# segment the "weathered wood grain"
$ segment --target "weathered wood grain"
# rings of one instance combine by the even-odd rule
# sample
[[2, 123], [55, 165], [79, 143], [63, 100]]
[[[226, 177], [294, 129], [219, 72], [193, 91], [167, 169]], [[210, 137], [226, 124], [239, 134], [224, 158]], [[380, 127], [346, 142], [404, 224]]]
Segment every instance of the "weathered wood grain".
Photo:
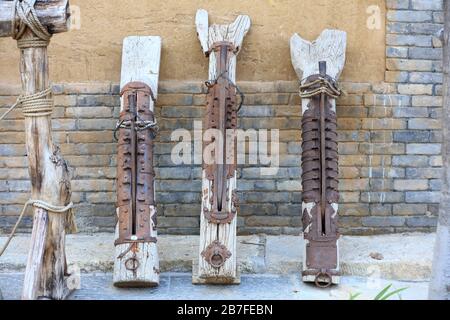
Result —
[[[211, 181], [206, 178], [205, 171], [203, 171], [202, 182], [202, 197], [200, 233], [200, 241], [198, 263], [194, 262], [193, 275], [193, 283], [201, 284], [204, 283], [239, 283], [240, 279], [237, 270], [236, 231], [236, 223], [237, 219], [235, 216], [230, 224], [223, 224], [219, 225], [211, 223], [205, 218], [203, 208], [211, 209], [211, 205], [212, 187]], [[229, 65], [228, 74], [231, 81], [236, 82], [236, 67], [237, 55], [240, 50], [245, 36], [251, 27], [250, 17], [241, 15], [232, 23], [228, 25], [213, 25], [209, 26], [208, 19], [208, 13], [202, 9], [197, 11], [196, 18], [197, 31], [202, 50], [206, 53], [213, 44], [218, 41], [227, 41], [232, 42], [238, 51], [231, 57]], [[231, 253], [231, 257], [227, 259], [223, 266], [219, 268], [212, 267], [200, 254], [215, 240], [219, 240]], [[236, 175], [227, 181], [228, 194], [227, 209], [231, 211], [233, 205], [232, 200], [232, 192], [236, 189], [237, 179]], [[216, 56], [212, 53], [209, 57], [209, 79], [214, 79], [218, 76], [216, 68]]]
[[[37, 0], [35, 6], [36, 13], [40, 21], [48, 30], [52, 34], [66, 32], [69, 30], [70, 22], [70, 11], [69, 0]], [[13, 15], [12, 17], [14, 1], [12, 0], [0, 0], [0, 37], [12, 37], [12, 23]]]
[[[158, 92], [158, 83], [162, 41], [159, 36], [131, 36], [124, 39], [123, 48], [121, 79], [121, 89], [130, 82], [138, 81], [145, 83], [150, 87], [156, 99]], [[120, 287], [150, 287], [159, 285], [159, 257], [156, 243], [148, 242], [146, 243], [137, 243], [134, 252], [128, 251], [125, 255], [121, 255], [129, 249], [130, 244], [120, 244], [115, 247], [115, 256], [113, 281], [115, 286]], [[152, 227], [150, 232], [150, 236], [156, 238], [157, 234], [156, 227], [153, 223], [152, 217], [157, 214], [156, 207], [150, 205], [150, 221], [152, 221]], [[129, 270], [125, 267], [126, 261], [132, 257], [139, 261], [139, 266], [135, 271]], [[150, 100], [150, 110], [154, 112], [154, 101]], [[116, 239], [119, 237], [118, 226], [116, 228]], [[125, 108], [121, 99], [121, 111]]]
[[[66, 266], [64, 246], [65, 228], [68, 222], [66, 214], [54, 213], [35, 208], [34, 213], [36, 222], [33, 226], [33, 238], [36, 242], [32, 244], [28, 258], [23, 294], [23, 299], [36, 299], [39, 295], [56, 299], [63, 299], [67, 291], [65, 287], [64, 278]], [[42, 200], [53, 205], [64, 206], [70, 203], [71, 193], [69, 173], [67, 166], [52, 138], [51, 120], [49, 116], [25, 117], [25, 130], [27, 151], [32, 188], [32, 199]], [[22, 81], [23, 93], [29, 95], [42, 91], [49, 87], [49, 81], [48, 56], [46, 47], [26, 48], [21, 50], [21, 61], [20, 70]], [[33, 37], [32, 32], [28, 29], [24, 37]]]
[[[291, 39], [291, 58], [293, 66], [303, 85], [305, 79], [312, 75], [319, 74], [319, 61], [326, 61], [327, 69], [327, 74], [337, 81], [344, 67], [346, 58], [346, 44], [347, 36], [346, 32], [335, 30], [324, 30], [319, 37], [319, 38], [312, 42], [302, 39], [298, 34], [294, 34]], [[303, 258], [303, 271], [308, 270], [306, 262], [306, 247], [309, 241], [305, 238]], [[309, 214], [316, 203], [302, 203], [302, 214], [306, 209]], [[303, 115], [308, 110], [310, 99], [302, 98], [302, 111]], [[309, 282], [315, 282], [316, 276], [304, 276], [302, 281]], [[336, 111], [336, 100], [329, 97], [329, 102], [332, 106], [332, 110]], [[338, 276], [332, 276], [332, 283], [338, 284], [340, 280]], [[333, 203], [332, 205], [336, 213], [338, 212], [338, 203]], [[338, 257], [338, 267], [339, 265], [339, 242], [337, 243]]]

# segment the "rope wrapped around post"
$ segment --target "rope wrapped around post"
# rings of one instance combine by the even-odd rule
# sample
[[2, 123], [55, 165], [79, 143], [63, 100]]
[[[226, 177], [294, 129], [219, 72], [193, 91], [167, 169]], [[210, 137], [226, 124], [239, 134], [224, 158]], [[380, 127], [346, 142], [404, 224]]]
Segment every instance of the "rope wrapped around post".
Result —
[[[14, 0], [14, 3], [12, 13], [12, 24], [11, 28], [13, 37], [17, 42], [18, 48], [23, 49], [33, 47], [47, 47], [52, 36], [39, 20], [34, 7], [36, 0]], [[21, 39], [28, 27], [37, 38], [25, 39]]]
[[[47, 47], [52, 36], [39, 20], [34, 7], [36, 0], [14, 0], [12, 15], [12, 31], [13, 39], [17, 40], [17, 44], [20, 49]], [[26, 95], [20, 95], [12, 106], [0, 117], [0, 121], [4, 119], [8, 114], [18, 106], [22, 107], [22, 113], [24, 117], [45, 117], [51, 115], [54, 107], [54, 101], [52, 95], [52, 90], [50, 87], [34, 94]], [[31, 205], [36, 208], [40, 208], [53, 213], [67, 213], [65, 230], [69, 233], [75, 233], [77, 229], [74, 222], [73, 203], [71, 202], [64, 206], [59, 206], [48, 203], [42, 200], [36, 200], [30, 199], [25, 204], [6, 242], [0, 251], [0, 256], [5, 252], [15, 234], [27, 208]], [[32, 38], [22, 39], [28, 27], [34, 33]]]
[[[27, 208], [31, 205], [37, 208], [40, 208], [51, 212], [58, 213], [64, 213], [68, 212], [69, 215], [73, 214], [72, 210], [73, 206], [72, 202], [65, 206], [57, 206], [53, 205], [41, 200], [34, 200], [30, 199], [25, 203], [23, 208], [6, 242], [0, 251], [0, 257], [5, 252], [16, 232], [19, 225], [25, 213]], [[71, 232], [76, 232], [76, 225], [66, 225], [66, 231]], [[67, 221], [74, 221], [71, 219], [67, 219]]]
[[338, 87], [337, 82], [332, 79], [327, 78], [319, 76], [316, 80], [310, 81], [309, 82], [307, 78], [305, 84], [300, 85], [300, 98], [310, 98], [319, 95], [323, 93], [332, 98], [337, 98], [342, 95], [343, 91]]

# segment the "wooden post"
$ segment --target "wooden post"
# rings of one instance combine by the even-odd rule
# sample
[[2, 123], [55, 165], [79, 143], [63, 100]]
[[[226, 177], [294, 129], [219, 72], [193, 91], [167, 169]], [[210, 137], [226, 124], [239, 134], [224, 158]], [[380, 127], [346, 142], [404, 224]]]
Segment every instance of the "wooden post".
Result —
[[[213, 192], [219, 192], [219, 189], [213, 191], [213, 181], [208, 177], [204, 166], [202, 177], [202, 196], [199, 255], [198, 259], [194, 260], [192, 280], [194, 284], [212, 283], [221, 284], [235, 284], [241, 282], [237, 268], [236, 235], [236, 223], [237, 219], [236, 214], [230, 222], [218, 224], [205, 217], [205, 211], [211, 211]], [[235, 83], [236, 79], [236, 67], [237, 55], [242, 46], [244, 38], [250, 28], [251, 22], [248, 16], [241, 15], [232, 23], [228, 25], [209, 25], [207, 11], [202, 9], [197, 11], [196, 18], [196, 25], [199, 39], [204, 53], [209, 55], [209, 80], [217, 79], [219, 83], [225, 80]], [[235, 169], [225, 181], [226, 189], [222, 194], [226, 194], [222, 208], [229, 213], [236, 210], [237, 205], [235, 195], [237, 179]], [[227, 64], [226, 77], [221, 77], [217, 69], [220, 64], [219, 59], [223, 59], [223, 64]], [[226, 44], [228, 52], [225, 56], [220, 53], [217, 48]], [[213, 265], [211, 261], [217, 258], [217, 264]], [[234, 47], [232, 53], [228, 47]], [[225, 97], [221, 96], [219, 100]]]
[[304, 282], [314, 282], [319, 286], [326, 286], [339, 283], [339, 259], [337, 223], [338, 203], [337, 174], [338, 170], [337, 155], [336, 110], [336, 97], [340, 94], [335, 84], [341, 73], [345, 64], [346, 32], [334, 30], [325, 30], [316, 41], [311, 42], [304, 40], [295, 33], [291, 39], [291, 53], [292, 63], [301, 82], [302, 93], [303, 136], [302, 173], [303, 194], [302, 217], [304, 232], [305, 244], [303, 258], [303, 270], [302, 277]]
[[[151, 131], [147, 130], [134, 133], [134, 119], [129, 128], [119, 128], [118, 167], [118, 197], [116, 237], [114, 273], [114, 285], [118, 287], [153, 287], [159, 285], [159, 261], [156, 241], [157, 237], [156, 224], [156, 212], [152, 147], [153, 143], [150, 139]], [[157, 97], [161, 49], [161, 38], [157, 36], [140, 37], [136, 36], [124, 38], [122, 62], [121, 83], [121, 119], [128, 120], [133, 112], [137, 112], [142, 120], [146, 117], [154, 118], [154, 101]], [[134, 97], [134, 102], [130, 102], [129, 94], [133, 92], [142, 92]], [[133, 191], [133, 184], [137, 189]]]
[[[46, 27], [50, 34], [62, 33], [68, 31], [68, 21], [70, 14], [69, 0], [37, 0], [34, 7], [39, 21]], [[12, 0], [0, 0], [0, 37], [12, 37], [12, 26], [11, 28], [13, 10], [15, 2]], [[14, 19], [18, 22], [19, 17], [16, 15]]]
[[[65, 246], [65, 229], [68, 224], [73, 224], [72, 217], [64, 213], [58, 213], [35, 207], [30, 251], [28, 255], [22, 299], [36, 299], [40, 297], [55, 299], [63, 299], [69, 292], [65, 282], [66, 269]], [[51, 115], [25, 116], [25, 124], [26, 144], [32, 188], [32, 199], [41, 200], [54, 206], [64, 207], [70, 203], [71, 194], [69, 172], [67, 165], [61, 155], [58, 147], [52, 142]], [[50, 87], [47, 48], [42, 42], [39, 47], [24, 46], [20, 49], [21, 55], [20, 67], [23, 95], [32, 95], [43, 91]], [[67, 31], [69, 26], [69, 0], [38, 0], [36, 4], [39, 19], [45, 28], [51, 33]], [[0, 1], [0, 36], [11, 36], [12, 1]], [[36, 40], [36, 34], [27, 27], [21, 38], [16, 40]], [[19, 19], [16, 15], [13, 19], [17, 21]], [[9, 13], [9, 29], [7, 18]], [[46, 98], [52, 98], [49, 93]]]
[[450, 116], [450, 3], [444, 0], [444, 6], [445, 20], [442, 41], [443, 39], [443, 115], [442, 119], [443, 133], [442, 158], [443, 156], [443, 174], [441, 199], [439, 215], [434, 252], [434, 257], [432, 269], [432, 275], [429, 290], [429, 298], [433, 300], [446, 300], [450, 298], [450, 191]]

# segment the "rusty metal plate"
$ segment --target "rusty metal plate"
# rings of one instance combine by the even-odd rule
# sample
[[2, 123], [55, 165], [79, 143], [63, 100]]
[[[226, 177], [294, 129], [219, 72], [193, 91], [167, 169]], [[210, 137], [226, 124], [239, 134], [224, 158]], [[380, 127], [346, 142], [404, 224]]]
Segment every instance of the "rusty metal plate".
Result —
[[[203, 167], [205, 171], [206, 178], [212, 182], [211, 210], [205, 207], [204, 212], [205, 217], [210, 223], [221, 224], [231, 223], [236, 213], [236, 204], [230, 211], [227, 207], [229, 190], [227, 184], [227, 180], [234, 177], [236, 169], [236, 136], [227, 136], [226, 131], [237, 127], [237, 117], [236, 88], [231, 82], [228, 76], [228, 72], [230, 59], [235, 49], [231, 42], [219, 42], [214, 44], [210, 52], [216, 54], [217, 72], [218, 77], [213, 81], [208, 83], [208, 90], [206, 102], [206, 113], [203, 126], [207, 129], [215, 129], [219, 131], [223, 140], [223, 149], [221, 155], [211, 154], [211, 159], [214, 159], [214, 163], [210, 164], [203, 163]], [[226, 149], [232, 142], [234, 148], [231, 161]], [[213, 142], [204, 142], [204, 150], [209, 143], [215, 143]], [[232, 138], [234, 141], [227, 141]]]
[[303, 114], [302, 125], [302, 184], [303, 188], [302, 199], [304, 203], [315, 203], [309, 213], [306, 208], [302, 214], [302, 221], [304, 229], [304, 236], [308, 241], [306, 252], [306, 268], [316, 276], [316, 284], [320, 285], [323, 281], [328, 286], [327, 280], [331, 285], [331, 277], [330, 272], [337, 268], [337, 240], [339, 236], [337, 225], [338, 216], [331, 204], [339, 202], [338, 179], [338, 151], [337, 118], [329, 99], [335, 97], [338, 91], [335, 81], [326, 74], [326, 64], [322, 61], [319, 65], [320, 74], [311, 76], [306, 81], [302, 88], [307, 88], [302, 94], [303, 98], [309, 96], [308, 110]]
[[207, 247], [201, 254], [201, 255], [211, 266], [215, 268], [219, 268], [223, 266], [225, 264], [226, 260], [230, 258], [232, 254], [231, 253], [226, 247], [226, 246], [222, 244], [217, 240], [216, 240]]
[[320, 243], [311, 242], [306, 245], [307, 265], [308, 269], [326, 269], [331, 270], [337, 268], [337, 245], [328, 245], [330, 244], [323, 245]]
[[117, 199], [119, 210], [119, 236], [116, 244], [139, 242], [156, 242], [155, 238], [150, 236], [151, 232], [155, 227], [156, 217], [151, 217], [150, 206], [155, 206], [154, 191], [154, 182], [155, 176], [153, 168], [153, 134], [144, 127], [149, 123], [154, 122], [154, 115], [149, 108], [153, 96], [149, 86], [139, 82], [133, 82], [126, 85], [121, 92], [124, 107], [120, 115], [120, 121], [118, 143]]

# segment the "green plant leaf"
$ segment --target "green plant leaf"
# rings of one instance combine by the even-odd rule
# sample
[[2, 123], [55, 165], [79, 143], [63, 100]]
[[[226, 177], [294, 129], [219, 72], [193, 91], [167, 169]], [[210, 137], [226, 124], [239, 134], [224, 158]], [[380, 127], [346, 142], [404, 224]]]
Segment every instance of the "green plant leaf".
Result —
[[392, 286], [392, 284], [390, 284], [386, 287], [381, 291], [380, 291], [374, 299], [375, 300], [381, 300], [381, 299]]
[[401, 288], [387, 294], [380, 299], [381, 300], [386, 300], [392, 296], [408, 289], [408, 287], [404, 287], [406, 288]]
[[356, 293], [354, 294], [350, 293], [349, 300], [356, 300], [356, 298], [357, 298], [362, 294], [360, 293]]

